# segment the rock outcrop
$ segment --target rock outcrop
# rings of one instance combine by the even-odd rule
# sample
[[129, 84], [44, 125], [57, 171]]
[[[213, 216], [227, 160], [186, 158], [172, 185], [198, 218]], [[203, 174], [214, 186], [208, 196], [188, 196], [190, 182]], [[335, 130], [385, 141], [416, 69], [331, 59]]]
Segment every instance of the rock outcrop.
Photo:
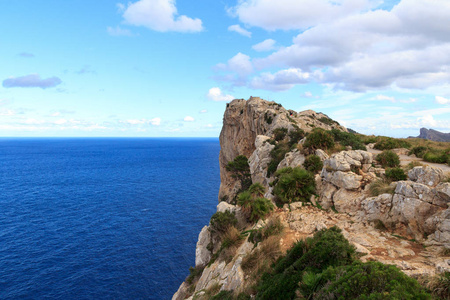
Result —
[[439, 142], [450, 142], [450, 133], [443, 133], [436, 130], [431, 129], [421, 128], [420, 131], [420, 135], [416, 138], [420, 138], [434, 141]]

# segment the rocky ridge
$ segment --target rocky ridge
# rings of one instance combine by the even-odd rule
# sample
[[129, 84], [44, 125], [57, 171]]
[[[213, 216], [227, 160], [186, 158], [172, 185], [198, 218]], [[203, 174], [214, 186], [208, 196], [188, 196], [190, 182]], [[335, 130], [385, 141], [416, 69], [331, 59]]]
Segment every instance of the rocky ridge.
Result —
[[[345, 237], [354, 245], [364, 261], [374, 260], [395, 265], [410, 276], [433, 275], [439, 272], [450, 271], [450, 257], [441, 255], [443, 249], [450, 249], [450, 183], [442, 182], [445, 174], [438, 168], [426, 166], [413, 168], [408, 174], [408, 180], [392, 183], [393, 193], [370, 197], [368, 190], [368, 185], [383, 175], [384, 170], [374, 164], [374, 155], [366, 151], [358, 150], [341, 151], [330, 156], [320, 149], [315, 151], [323, 162], [323, 169], [315, 178], [318, 197], [312, 196], [310, 206], [295, 203], [274, 212], [279, 218], [285, 229], [280, 241], [281, 249], [287, 250], [298, 240], [312, 235], [318, 230], [335, 226], [341, 228]], [[236, 215], [242, 229], [245, 224], [240, 207], [228, 203], [239, 190], [239, 182], [228, 174], [225, 166], [239, 154], [248, 157], [252, 182], [258, 182], [266, 188], [266, 198], [273, 199], [271, 183], [274, 178], [267, 176], [267, 168], [271, 159], [270, 153], [275, 146], [268, 142], [276, 128], [287, 128], [289, 132], [297, 127], [307, 132], [317, 127], [329, 130], [333, 128], [346, 131], [343, 126], [326, 120], [327, 116], [311, 111], [297, 113], [286, 109], [275, 103], [253, 97], [248, 100], [235, 100], [228, 104], [224, 116], [224, 125], [220, 136], [221, 148], [220, 158], [221, 182], [218, 211], [230, 211]], [[212, 236], [206, 225], [200, 233], [196, 251], [196, 267], [205, 267], [194, 287], [184, 282], [172, 299], [200, 297], [209, 289], [216, 287], [222, 290], [244, 291], [248, 278], [241, 268], [243, 258], [259, 248], [246, 239], [236, 250], [236, 254], [230, 261], [216, 260], [208, 265], [214, 251], [210, 248]], [[287, 153], [277, 168], [302, 166], [306, 157], [296, 148]], [[260, 220], [253, 228], [263, 227], [264, 221]], [[376, 229], [377, 224], [383, 224], [387, 230]]]

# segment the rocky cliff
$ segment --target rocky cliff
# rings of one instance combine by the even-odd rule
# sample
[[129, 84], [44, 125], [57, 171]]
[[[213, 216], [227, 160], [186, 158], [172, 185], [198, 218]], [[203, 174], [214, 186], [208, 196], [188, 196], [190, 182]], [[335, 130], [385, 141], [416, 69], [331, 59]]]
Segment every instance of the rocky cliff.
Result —
[[[285, 109], [279, 104], [253, 97], [248, 100], [235, 100], [228, 104], [224, 115], [223, 128], [220, 137], [221, 148], [220, 157], [220, 168], [221, 184], [217, 212], [231, 212], [238, 220], [236, 227], [243, 233], [263, 228], [275, 219], [285, 228], [276, 242], [282, 254], [298, 240], [310, 236], [319, 230], [336, 226], [340, 228], [347, 239], [355, 246], [363, 261], [377, 261], [395, 265], [410, 276], [433, 275], [440, 272], [450, 271], [450, 257], [444, 255], [450, 247], [450, 183], [445, 181], [445, 175], [438, 167], [418, 166], [409, 171], [407, 180], [390, 183], [391, 192], [372, 197], [369, 192], [369, 185], [384, 176], [384, 169], [377, 165], [371, 152], [348, 149], [334, 153], [327, 153], [320, 149], [306, 150], [302, 146], [306, 139], [301, 139], [288, 149], [275, 169], [287, 167], [303, 167], [307, 154], [315, 153], [323, 163], [323, 168], [315, 177], [316, 193], [306, 202], [296, 202], [274, 210], [269, 220], [261, 220], [255, 224], [247, 223], [245, 209], [235, 204], [235, 196], [241, 189], [241, 182], [227, 170], [227, 165], [239, 155], [248, 157], [249, 171], [252, 183], [260, 183], [264, 188], [266, 198], [274, 201], [273, 184], [276, 179], [269, 169], [273, 159], [273, 150], [278, 144], [276, 134], [283, 130], [288, 134], [295, 132], [311, 132], [314, 128], [335, 129], [346, 132], [346, 129], [323, 114], [311, 111], [297, 112]], [[180, 287], [172, 299], [207, 299], [220, 290], [251, 293], [248, 288], [253, 284], [251, 275], [243, 265], [243, 261], [248, 263], [250, 257], [264, 251], [265, 244], [256, 242], [247, 236], [233, 247], [233, 251], [223, 256], [222, 247], [210, 224], [204, 227], [199, 236], [196, 251], [196, 268], [191, 270], [191, 276]]]
[[438, 142], [450, 142], [450, 133], [443, 133], [433, 129], [420, 128], [420, 134], [417, 138], [425, 139]]

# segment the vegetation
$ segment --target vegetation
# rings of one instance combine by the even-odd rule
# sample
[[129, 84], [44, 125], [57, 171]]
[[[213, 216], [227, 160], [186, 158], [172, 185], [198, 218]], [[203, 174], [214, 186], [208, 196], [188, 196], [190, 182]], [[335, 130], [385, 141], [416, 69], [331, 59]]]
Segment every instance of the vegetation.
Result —
[[331, 119], [331, 118], [326, 117], [322, 117], [317, 120], [327, 125], [331, 126], [336, 125], [341, 125], [336, 121]]
[[402, 168], [396, 167], [394, 168], [392, 168], [386, 169], [385, 175], [386, 177], [387, 178], [393, 181], [397, 181], [406, 180], [407, 178], [407, 176]]
[[271, 115], [266, 112], [264, 116], [264, 121], [265, 119], [266, 123], [270, 125], [272, 123], [273, 119]]
[[333, 148], [335, 143], [334, 144], [334, 139], [332, 134], [331, 133], [320, 128], [315, 128], [315, 129], [311, 131], [309, 135], [306, 138], [306, 140], [303, 146], [311, 151], [312, 150], [321, 149], [325, 150]]
[[269, 177], [273, 174], [275, 173], [280, 162], [284, 159], [285, 155], [289, 152], [290, 148], [289, 144], [284, 142], [280, 142], [274, 146], [276, 147], [271, 151], [270, 156], [271, 154], [271, 160], [269, 164], [268, 163], [267, 177]]
[[374, 145], [374, 148], [380, 150], [391, 150], [397, 148], [410, 148], [411, 146], [412, 145], [408, 142], [400, 139], [389, 138], [385, 137], [380, 137], [379, 141]]
[[387, 193], [390, 194], [394, 194], [395, 188], [390, 186], [391, 182], [391, 181], [387, 179], [378, 179], [370, 184], [369, 187], [369, 192], [371, 196], [375, 197], [379, 195]]
[[278, 128], [274, 129], [273, 133], [275, 142], [276, 141], [280, 141], [283, 140], [286, 136], [288, 132], [288, 129], [283, 127], [282, 128]]
[[256, 222], [260, 219], [268, 215], [273, 208], [272, 203], [267, 199], [263, 197], [265, 189], [261, 184], [255, 183], [250, 186], [248, 190], [243, 192], [238, 195], [237, 200], [237, 204], [241, 207], [247, 218], [251, 222]]
[[294, 130], [291, 130], [288, 135], [290, 139], [289, 142], [289, 147], [291, 147], [295, 144], [296, 144], [302, 139], [305, 137], [305, 132], [296, 125], [292, 125], [294, 126]]
[[323, 163], [319, 156], [315, 155], [311, 155], [307, 156], [303, 165], [305, 169], [315, 174], [322, 170], [323, 166]]
[[238, 155], [233, 161], [229, 162], [226, 166], [226, 170], [231, 173], [232, 178], [239, 180], [241, 187], [240, 191], [242, 191], [247, 190], [252, 183], [251, 177], [250, 170], [247, 157], [243, 155]]
[[415, 155], [416, 157], [423, 158], [424, 154], [427, 152], [428, 148], [424, 146], [415, 146], [417, 147], [413, 147], [409, 152], [408, 155]]
[[377, 155], [376, 159], [378, 163], [379, 163], [384, 167], [382, 168], [391, 167], [389, 168], [399, 167], [400, 165], [400, 161], [399, 157], [395, 152], [388, 150], [387, 150]]
[[230, 228], [228, 227], [236, 226], [237, 224], [237, 220], [234, 214], [227, 210], [228, 211], [222, 212], [217, 212], [211, 217], [209, 229], [211, 232], [216, 233], [220, 235], [222, 235]]
[[284, 168], [277, 171], [276, 175], [278, 178], [274, 187], [273, 192], [277, 199], [280, 204], [302, 201], [300, 202], [309, 202], [311, 197], [315, 192], [315, 182], [313, 174], [304, 169], [298, 167], [294, 168], [287, 167], [289, 168]]
[[423, 157], [424, 160], [429, 162], [436, 163], [445, 164], [449, 164], [450, 166], [450, 148], [443, 150], [432, 149], [425, 153]]
[[434, 296], [440, 299], [450, 299], [450, 272], [445, 272], [443, 273], [438, 275], [431, 279], [427, 286], [430, 290], [433, 295]]
[[280, 234], [283, 230], [283, 226], [279, 218], [275, 217], [275, 218], [270, 218], [266, 225], [258, 229], [251, 231], [251, 232], [248, 239], [249, 241], [256, 245], [261, 242], [272, 236]]
[[357, 135], [353, 133], [346, 132], [336, 129], [332, 129], [331, 132], [334, 138], [334, 141], [337, 142], [343, 146], [351, 146], [353, 150], [367, 150], [361, 138]]
[[197, 282], [201, 275], [204, 269], [204, 267], [203, 267], [197, 266], [199, 267], [190, 267], [189, 270], [190, 273], [185, 280], [189, 285], [192, 285]]

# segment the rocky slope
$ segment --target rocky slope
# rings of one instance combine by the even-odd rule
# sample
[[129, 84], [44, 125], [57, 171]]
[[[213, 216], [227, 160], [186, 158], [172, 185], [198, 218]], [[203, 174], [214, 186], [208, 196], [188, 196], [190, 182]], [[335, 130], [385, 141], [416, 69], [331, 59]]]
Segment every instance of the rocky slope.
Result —
[[[338, 226], [349, 241], [354, 244], [363, 261], [374, 260], [398, 266], [402, 271], [411, 276], [433, 275], [439, 272], [450, 271], [450, 257], [442, 255], [444, 249], [450, 249], [450, 183], [444, 181], [443, 171], [434, 167], [416, 167], [408, 172], [408, 180], [392, 183], [393, 194], [382, 194], [376, 197], [369, 196], [368, 186], [384, 173], [383, 169], [375, 165], [373, 154], [365, 151], [349, 149], [330, 155], [319, 149], [314, 152], [323, 160], [323, 169], [315, 178], [318, 194], [310, 199], [312, 205], [292, 204], [271, 214], [279, 218], [285, 229], [279, 242], [283, 251], [289, 249], [297, 240], [310, 236], [320, 229]], [[242, 230], [262, 227], [266, 222], [261, 220], [250, 228], [245, 222], [241, 208], [230, 203], [240, 187], [240, 183], [226, 169], [227, 164], [240, 154], [248, 157], [252, 182], [262, 184], [266, 189], [265, 198], [273, 199], [271, 182], [275, 179], [266, 174], [271, 157], [270, 153], [275, 146], [269, 142], [277, 128], [287, 128], [289, 132], [299, 128], [309, 133], [313, 128], [320, 127], [328, 130], [334, 128], [345, 131], [346, 129], [322, 114], [311, 111], [297, 112], [287, 110], [275, 103], [252, 97], [248, 100], [234, 100], [228, 105], [224, 115], [224, 123], [220, 138], [221, 145], [220, 162], [221, 184], [217, 209], [221, 212], [229, 211], [235, 214], [239, 222], [238, 227]], [[242, 268], [243, 259], [261, 248], [246, 239], [236, 249], [231, 259], [212, 259], [219, 248], [209, 227], [205, 226], [199, 236], [196, 252], [196, 267], [199, 272], [197, 281], [193, 283], [184, 282], [172, 299], [208, 298], [209, 290], [232, 290], [238, 293], [245, 290], [252, 282]], [[306, 157], [299, 148], [292, 148], [278, 165], [278, 169], [288, 166], [293, 167], [302, 166]], [[380, 223], [385, 229], [380, 230]]]
[[420, 138], [438, 142], [450, 142], [450, 133], [443, 133], [436, 130], [431, 129], [421, 128], [420, 131], [420, 135], [416, 138]]

